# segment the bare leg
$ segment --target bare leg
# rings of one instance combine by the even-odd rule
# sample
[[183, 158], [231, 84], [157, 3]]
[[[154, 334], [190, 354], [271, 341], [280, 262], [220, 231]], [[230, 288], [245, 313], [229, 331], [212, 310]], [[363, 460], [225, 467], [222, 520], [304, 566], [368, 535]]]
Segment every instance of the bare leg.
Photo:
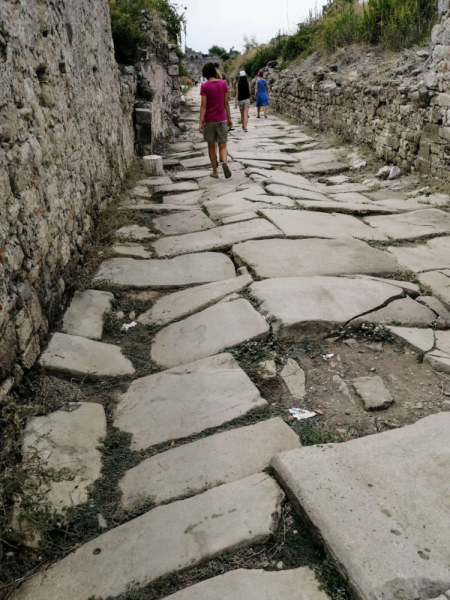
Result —
[[222, 163], [227, 163], [228, 155], [227, 151], [227, 147], [226, 143], [224, 144], [219, 144], [219, 148], [220, 158]]
[[248, 119], [249, 107], [245, 107], [244, 110], [244, 129], [247, 129], [248, 123]]
[[267, 118], [267, 108], [269, 107], [265, 106], [264, 107], [264, 117]]
[[245, 107], [241, 107], [243, 108], [240, 108], [241, 118], [241, 123], [243, 130], [245, 127], [245, 122], [244, 124], [245, 118]]
[[257, 118], [260, 118], [260, 115], [261, 109], [258, 105], [257, 110]]
[[208, 143], [208, 148], [209, 156], [213, 170], [213, 174], [217, 176], [217, 147], [216, 142], [211, 142], [213, 143]]

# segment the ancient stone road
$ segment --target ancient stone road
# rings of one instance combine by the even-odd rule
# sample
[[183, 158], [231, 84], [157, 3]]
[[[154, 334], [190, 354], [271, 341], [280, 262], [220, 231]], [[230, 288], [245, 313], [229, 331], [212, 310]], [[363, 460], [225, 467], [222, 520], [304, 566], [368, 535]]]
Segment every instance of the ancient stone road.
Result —
[[[432, 196], [399, 194], [395, 181], [361, 180], [343, 150], [310, 145], [315, 139], [277, 117], [257, 120], [252, 113], [248, 134], [236, 127], [229, 140], [231, 180], [210, 178], [204, 144], [197, 130], [199, 101], [196, 92], [188, 96], [187, 131], [165, 159], [179, 169], [166, 171], [166, 177], [141, 180], [121, 209], [156, 212], [152, 231], [136, 224], [117, 233], [116, 257], [105, 260], [98, 270], [97, 281], [108, 280], [121, 287], [162, 291], [149, 311], [135, 316], [138, 323], [159, 327], [152, 343], [151, 358], [160, 371], [141, 378], [118, 346], [102, 342], [103, 319], [113, 296], [92, 290], [75, 295], [60, 332], [55, 333], [39, 361], [49, 372], [80, 379], [127, 375], [134, 379], [116, 406], [114, 426], [131, 435], [131, 448], [141, 453], [163, 442], [184, 439], [269, 406], [229, 350], [249, 341], [263, 341], [273, 334], [288, 342], [327, 336], [342, 327], [356, 328], [366, 321], [381, 325], [440, 372], [450, 373], [450, 314], [439, 299], [450, 304], [450, 214], [432, 204]], [[450, 597], [450, 506], [447, 493], [450, 476], [449, 413], [438, 413], [409, 426], [336, 445], [303, 447], [287, 419], [271, 418], [256, 424], [216, 433], [146, 458], [120, 480], [123, 509], [133, 509], [152, 499], [156, 507], [90, 541], [23, 584], [14, 600], [83, 600], [114, 597], [222, 554], [266, 542], [278, 528], [285, 492], [320, 535], [327, 549], [358, 598], [370, 599]], [[23, 451], [41, 453], [46, 467], [54, 469], [76, 456], [74, 477], [51, 484], [49, 500], [56, 509], [87, 501], [88, 486], [101, 474], [99, 444], [107, 431], [101, 405], [72, 403], [68, 410], [29, 421]], [[278, 571], [238, 570], [202, 582], [175, 593], [172, 600], [327, 600], [309, 567]], [[304, 407], [306, 373], [292, 357], [282, 364], [267, 361], [261, 377], [283, 379], [292, 395], [292, 407]], [[387, 410], [393, 401], [387, 381], [376, 375], [353, 381], [365, 410]], [[400, 280], [404, 271], [412, 271], [436, 295], [424, 297], [418, 284]], [[163, 195], [162, 205], [151, 202], [154, 192]]]

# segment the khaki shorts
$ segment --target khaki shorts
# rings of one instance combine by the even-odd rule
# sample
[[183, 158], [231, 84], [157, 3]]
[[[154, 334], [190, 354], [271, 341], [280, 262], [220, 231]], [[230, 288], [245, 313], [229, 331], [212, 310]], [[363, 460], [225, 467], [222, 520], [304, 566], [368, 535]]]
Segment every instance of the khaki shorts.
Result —
[[204, 140], [208, 143], [217, 142], [220, 144], [226, 144], [228, 137], [228, 128], [227, 121], [220, 122], [203, 122], [204, 134]]

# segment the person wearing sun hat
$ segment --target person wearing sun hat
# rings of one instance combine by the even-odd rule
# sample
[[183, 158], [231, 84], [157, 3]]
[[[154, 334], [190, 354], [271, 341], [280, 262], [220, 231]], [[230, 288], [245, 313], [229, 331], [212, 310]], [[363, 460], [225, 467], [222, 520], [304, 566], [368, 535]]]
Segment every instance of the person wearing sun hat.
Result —
[[251, 103], [251, 87], [245, 70], [240, 71], [238, 82], [236, 86], [235, 103], [235, 107], [239, 107], [241, 114], [241, 122], [243, 131], [247, 132], [249, 110]]

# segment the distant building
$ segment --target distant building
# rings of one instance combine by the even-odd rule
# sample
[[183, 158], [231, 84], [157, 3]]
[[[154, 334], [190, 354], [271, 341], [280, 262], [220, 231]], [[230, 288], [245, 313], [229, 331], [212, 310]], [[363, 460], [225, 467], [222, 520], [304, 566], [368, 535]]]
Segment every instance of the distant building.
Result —
[[220, 57], [208, 55], [201, 52], [196, 51], [186, 47], [185, 52], [185, 67], [188, 74], [191, 78], [196, 77], [200, 78], [203, 65], [207, 62], [217, 63], [221, 65], [223, 61]]

